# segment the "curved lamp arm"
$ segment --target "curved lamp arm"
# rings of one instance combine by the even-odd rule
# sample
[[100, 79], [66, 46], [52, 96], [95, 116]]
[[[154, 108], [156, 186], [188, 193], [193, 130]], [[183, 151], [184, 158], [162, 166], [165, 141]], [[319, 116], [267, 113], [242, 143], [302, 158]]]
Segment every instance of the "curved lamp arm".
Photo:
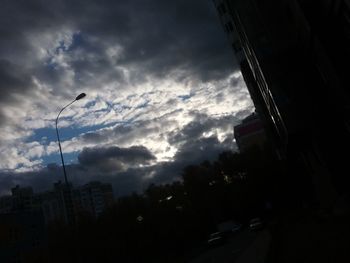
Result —
[[56, 119], [55, 123], [56, 129], [56, 133], [59, 147], [61, 159], [64, 175], [65, 183], [67, 186], [68, 184], [67, 176], [66, 171], [63, 156], [62, 151], [59, 134], [58, 129], [58, 120], [60, 115], [63, 111], [65, 109], [76, 101], [81, 99], [82, 98], [86, 96], [86, 94], [85, 93], [81, 93], [71, 102], [62, 108], [59, 113]]

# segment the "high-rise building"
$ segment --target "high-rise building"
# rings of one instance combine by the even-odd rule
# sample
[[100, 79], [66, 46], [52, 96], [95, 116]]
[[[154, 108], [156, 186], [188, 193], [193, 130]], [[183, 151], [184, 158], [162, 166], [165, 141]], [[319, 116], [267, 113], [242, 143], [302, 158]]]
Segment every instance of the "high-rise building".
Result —
[[331, 186], [337, 189], [338, 194], [347, 194], [350, 184], [350, 180], [342, 171], [347, 168], [348, 156], [343, 154], [350, 148], [350, 81], [346, 65], [350, 58], [350, 1], [344, 0], [214, 0], [224, 28], [228, 35], [256, 109], [263, 121], [269, 138], [274, 145], [279, 156], [289, 162], [293, 168], [296, 164], [306, 171], [305, 175], [311, 176], [319, 200], [333, 200], [336, 196]]
[[54, 184], [54, 190], [39, 194], [46, 223], [54, 221], [61, 221], [67, 223], [74, 223], [82, 214], [87, 213], [94, 217], [98, 217], [105, 209], [113, 203], [113, 192], [112, 185], [107, 183], [103, 183], [96, 181], [91, 182], [79, 187], [68, 186], [60, 181]]
[[71, 184], [61, 183], [61, 181], [60, 181], [54, 184], [54, 191], [59, 197], [58, 201], [59, 200], [62, 206], [63, 210], [64, 218], [66, 223], [73, 224], [75, 223], [76, 214], [75, 211], [75, 207], [73, 197], [73, 187]]
[[42, 213], [46, 224], [51, 222], [58, 221], [68, 224], [74, 224], [75, 222], [82, 213], [87, 213], [95, 217], [100, 216], [103, 211], [114, 202], [112, 185], [107, 183], [103, 183], [96, 181], [91, 182], [79, 187], [74, 187], [71, 185], [67, 185], [60, 181], [56, 183], [55, 182], [53, 190], [40, 193], [34, 193], [32, 187], [23, 187], [17, 186], [12, 189], [12, 195], [4, 196], [0, 197], [0, 214], [11, 214], [29, 212]]
[[74, 191], [74, 198], [76, 207], [78, 212], [87, 212], [94, 216], [94, 217], [98, 217], [105, 209], [113, 203], [113, 190], [111, 184], [103, 183], [96, 181], [94, 181], [77, 188]]
[[234, 126], [234, 134], [235, 140], [240, 152], [244, 152], [252, 147], [258, 147], [264, 149], [266, 141], [266, 135], [263, 126], [262, 122], [256, 113], [254, 113], [243, 119], [241, 124]]
[[4, 214], [9, 213], [13, 210], [13, 197], [9, 195], [5, 195], [7, 196], [1, 196], [0, 199], [0, 214]]
[[49, 262], [49, 252], [47, 240], [47, 231], [45, 227], [43, 215], [38, 211], [36, 212], [19, 211], [12, 213], [0, 214], [0, 262]]
[[66, 201], [64, 193], [65, 184], [60, 182], [55, 183], [53, 191], [49, 191], [42, 193], [38, 194], [40, 197], [43, 214], [44, 214], [45, 222], [47, 224], [54, 221], [59, 221], [67, 223], [70, 223], [69, 219], [75, 216], [72, 210], [69, 218], [65, 202]]
[[32, 188], [30, 187], [21, 187], [18, 185], [11, 189], [11, 195], [5, 196], [0, 197], [0, 214], [2, 214], [21, 211], [19, 212], [29, 212], [36, 211], [40, 210], [41, 206], [40, 205], [40, 200], [37, 195], [35, 195]]
[[18, 184], [17, 186], [11, 189], [13, 201], [13, 210], [30, 211], [36, 210], [40, 210], [40, 201], [36, 195], [34, 193], [32, 188], [30, 187], [20, 187]]

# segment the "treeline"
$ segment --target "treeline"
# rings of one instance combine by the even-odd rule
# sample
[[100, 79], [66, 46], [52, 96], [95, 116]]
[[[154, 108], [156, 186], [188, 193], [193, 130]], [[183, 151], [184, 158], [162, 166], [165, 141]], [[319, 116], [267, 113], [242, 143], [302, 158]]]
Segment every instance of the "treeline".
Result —
[[51, 262], [178, 262], [182, 262], [205, 244], [206, 239], [218, 223], [228, 220], [234, 220], [244, 224], [251, 218], [255, 216], [271, 216], [271, 213], [283, 205], [285, 193], [283, 189], [283, 166], [267, 151], [262, 152], [259, 148], [253, 148], [244, 154], [230, 152], [224, 152], [219, 155], [217, 160], [213, 162], [206, 161], [198, 165], [192, 165], [185, 168], [182, 174], [182, 181], [164, 185], [151, 185], [142, 195], [134, 194], [130, 196], [121, 198], [100, 217], [96, 220], [88, 215], [82, 215], [76, 225], [70, 226], [56, 224], [49, 226], [49, 243]]

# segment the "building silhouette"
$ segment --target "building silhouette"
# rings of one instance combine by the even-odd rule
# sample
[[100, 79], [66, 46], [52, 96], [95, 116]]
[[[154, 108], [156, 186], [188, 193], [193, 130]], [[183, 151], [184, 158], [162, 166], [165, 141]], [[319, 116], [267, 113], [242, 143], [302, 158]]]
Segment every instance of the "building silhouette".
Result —
[[40, 193], [35, 193], [31, 187], [21, 187], [18, 185], [11, 189], [11, 195], [4, 196], [0, 197], [0, 262], [49, 262], [49, 256], [47, 224], [55, 223], [62, 223], [68, 225], [72, 225], [79, 221], [82, 215], [88, 215], [96, 218], [101, 215], [104, 210], [113, 203], [113, 190], [111, 184], [94, 181], [78, 187], [77, 187], [60, 182], [55, 183], [52, 190]]
[[96, 218], [101, 215], [103, 211], [113, 203], [113, 190], [111, 184], [103, 183], [96, 181], [88, 183], [75, 189], [73, 195], [75, 205], [77, 212], [86, 212], [92, 215]]
[[25, 212], [31, 212], [36, 211], [41, 209], [41, 205], [39, 196], [34, 194], [33, 189], [30, 187], [21, 187], [17, 184], [15, 187], [11, 189], [11, 195], [4, 196], [0, 197], [0, 214], [10, 213], [18, 211]]
[[44, 213], [46, 223], [54, 221], [61, 221], [70, 224], [78, 220], [81, 215], [87, 214], [96, 218], [101, 215], [101, 213], [113, 203], [113, 192], [112, 185], [107, 183], [102, 183], [98, 181], [94, 181], [78, 187], [68, 186], [60, 181], [54, 184], [54, 190], [43, 193], [41, 195], [42, 208]]
[[39, 212], [18, 211], [16, 212], [8, 213], [0, 215], [0, 262], [6, 263], [19, 262], [48, 262], [49, 260], [48, 242], [47, 231], [45, 227], [43, 214]]
[[0, 262], [48, 262], [48, 256], [47, 231], [45, 227], [44, 215], [41, 209], [41, 200], [40, 196], [34, 193], [32, 187], [21, 187], [18, 185], [11, 189], [11, 195], [0, 197]]
[[59, 181], [54, 183], [54, 187], [52, 191], [49, 191], [39, 194], [43, 213], [44, 213], [45, 221], [47, 224], [54, 221], [59, 221], [64, 222], [68, 224], [74, 224], [75, 220], [75, 212], [72, 194], [72, 185], [67, 185]]
[[262, 122], [256, 113], [254, 113], [243, 119], [241, 124], [234, 126], [234, 135], [236, 143], [241, 153], [246, 151], [252, 147], [259, 147], [260, 149], [264, 149], [266, 141], [266, 137], [264, 128]]
[[233, 49], [255, 106], [264, 124], [268, 137], [280, 159], [286, 160], [291, 170], [310, 178], [313, 190], [315, 194], [313, 198], [323, 207], [330, 207], [339, 195], [348, 196], [350, 181], [343, 171], [347, 170], [348, 155], [344, 154], [350, 147], [350, 116], [349, 83], [347, 63], [350, 57], [350, 1], [341, 0], [214, 0], [219, 16]]
[[38, 193], [34, 193], [32, 187], [21, 187], [17, 185], [16, 187], [12, 188], [12, 194], [7, 196], [0, 197], [0, 217], [7, 214], [30, 213], [42, 214], [46, 225], [52, 222], [62, 222], [66, 224], [74, 224], [82, 214], [88, 214], [96, 218], [101, 215], [104, 210], [114, 203], [112, 185], [107, 183], [102, 183], [98, 181], [90, 182], [82, 186], [74, 187], [58, 181], [54, 185], [53, 189], [49, 191]]

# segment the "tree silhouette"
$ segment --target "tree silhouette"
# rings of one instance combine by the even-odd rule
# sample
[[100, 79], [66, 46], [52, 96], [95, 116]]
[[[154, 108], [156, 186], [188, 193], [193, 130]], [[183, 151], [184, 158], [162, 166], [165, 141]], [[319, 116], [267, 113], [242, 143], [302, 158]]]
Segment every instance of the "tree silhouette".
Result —
[[182, 262], [198, 249], [204, 245], [209, 234], [216, 230], [216, 224], [226, 220], [233, 220], [245, 223], [254, 215], [262, 215], [266, 212], [265, 206], [266, 201], [276, 204], [280, 196], [280, 184], [279, 179], [283, 170], [272, 154], [258, 148], [252, 148], [243, 153], [222, 152], [214, 162], [205, 161], [197, 165], [191, 165], [184, 168], [182, 172], [182, 180], [169, 184], [157, 185], [151, 184], [142, 195], [135, 193], [129, 196], [121, 197], [97, 219], [88, 214], [80, 214], [75, 226], [67, 226], [57, 222], [49, 226], [49, 234], [51, 262], [94, 262], [98, 261], [111, 262], [118, 260], [122, 262]]

